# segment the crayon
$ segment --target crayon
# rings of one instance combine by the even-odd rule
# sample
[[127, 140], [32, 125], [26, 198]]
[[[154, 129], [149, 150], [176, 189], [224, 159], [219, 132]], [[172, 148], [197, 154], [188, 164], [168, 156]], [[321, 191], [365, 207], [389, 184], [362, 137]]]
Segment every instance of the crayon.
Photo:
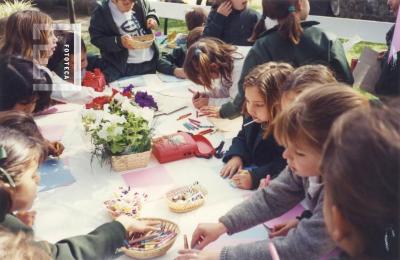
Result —
[[210, 128], [205, 130], [199, 132], [199, 133], [196, 134], [200, 135], [204, 135], [210, 133], [212, 133], [214, 130]]
[[178, 117], [177, 120], [180, 120], [188, 117], [193, 114], [191, 113], [187, 113], [189, 114], [185, 114]]
[[255, 123], [255, 120], [253, 120], [243, 125], [243, 127], [245, 127], [254, 123]]
[[185, 233], [184, 238], [184, 249], [189, 249], [188, 241], [187, 236]]

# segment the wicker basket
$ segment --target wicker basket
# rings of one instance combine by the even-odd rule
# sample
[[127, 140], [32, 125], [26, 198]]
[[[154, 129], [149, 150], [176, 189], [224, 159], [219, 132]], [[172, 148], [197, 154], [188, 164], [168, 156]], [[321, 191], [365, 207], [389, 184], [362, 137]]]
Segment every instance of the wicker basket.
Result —
[[[166, 195], [167, 204], [171, 211], [178, 213], [183, 213], [191, 211], [198, 208], [204, 204], [206, 198], [207, 192], [205, 188], [198, 184], [193, 184], [195, 185], [189, 185], [185, 186], [169, 191]], [[173, 198], [183, 193], [189, 192], [190, 189], [192, 189], [194, 193], [200, 193], [202, 194], [202, 198], [194, 201], [193, 202], [189, 200], [188, 202], [174, 202]]]
[[135, 49], [145, 49], [151, 47], [155, 39], [155, 35], [152, 33], [153, 34], [148, 34], [140, 36], [132, 36], [132, 40], [130, 40], [130, 45]]
[[138, 220], [151, 220], [160, 221], [162, 226], [164, 227], [164, 230], [172, 231], [176, 233], [175, 237], [172, 238], [165, 243], [159, 248], [144, 250], [146, 249], [139, 249], [141, 250], [130, 248], [121, 248], [121, 251], [125, 253], [128, 256], [137, 259], [148, 259], [161, 256], [167, 253], [168, 250], [172, 247], [178, 236], [180, 231], [178, 225], [173, 222], [164, 219], [154, 218], [141, 218]]
[[147, 166], [150, 159], [151, 154], [151, 150], [145, 152], [139, 153], [127, 154], [129, 155], [113, 156], [111, 158], [111, 163], [113, 170], [114, 170], [118, 172], [130, 170], [138, 168], [146, 167]]

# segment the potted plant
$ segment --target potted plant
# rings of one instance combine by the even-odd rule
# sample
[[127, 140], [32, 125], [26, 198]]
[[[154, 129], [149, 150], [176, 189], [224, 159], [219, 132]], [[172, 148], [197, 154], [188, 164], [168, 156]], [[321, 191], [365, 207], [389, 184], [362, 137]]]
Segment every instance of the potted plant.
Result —
[[[146, 106], [142, 107], [132, 99], [118, 93], [112, 97], [100, 99], [103, 105], [95, 106], [97, 110], [92, 108], [84, 110], [82, 115], [82, 119], [85, 129], [89, 134], [94, 147], [93, 155], [100, 157], [102, 162], [107, 161], [111, 161], [112, 168], [118, 172], [147, 166], [151, 153], [151, 146], [152, 132], [150, 127], [154, 114], [154, 110]], [[142, 92], [134, 94], [141, 96]]]

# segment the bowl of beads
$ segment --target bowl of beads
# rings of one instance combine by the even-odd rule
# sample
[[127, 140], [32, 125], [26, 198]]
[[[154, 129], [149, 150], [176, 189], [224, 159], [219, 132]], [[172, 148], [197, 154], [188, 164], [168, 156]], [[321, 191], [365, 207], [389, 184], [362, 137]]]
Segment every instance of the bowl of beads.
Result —
[[181, 187], [167, 192], [166, 196], [167, 204], [171, 211], [178, 213], [182, 213], [191, 211], [198, 208], [204, 204], [207, 194], [207, 192], [205, 188], [201, 186], [197, 181], [194, 184]]
[[143, 202], [147, 200], [148, 195], [144, 193], [139, 193], [129, 186], [127, 187], [119, 187], [113, 194], [112, 198], [104, 202], [107, 209], [113, 218], [115, 218], [121, 215], [125, 215], [136, 218], [140, 216], [140, 213], [142, 208]]
[[136, 234], [130, 238], [127, 242], [126, 247], [121, 248], [120, 251], [124, 252], [128, 256], [137, 259], [147, 259], [161, 256], [166, 254], [168, 250], [172, 247], [175, 242], [180, 231], [178, 225], [168, 220], [157, 218], [140, 218], [140, 220], [147, 220], [156, 221], [160, 222], [158, 230], [145, 233]]

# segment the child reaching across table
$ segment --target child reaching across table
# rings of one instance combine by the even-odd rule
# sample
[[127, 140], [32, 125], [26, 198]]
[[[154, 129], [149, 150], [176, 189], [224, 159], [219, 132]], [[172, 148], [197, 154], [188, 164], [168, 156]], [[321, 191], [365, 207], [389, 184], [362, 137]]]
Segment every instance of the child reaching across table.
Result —
[[[244, 123], [241, 130], [233, 140], [231, 146], [224, 156], [223, 160], [226, 164], [222, 169], [220, 173], [222, 177], [230, 177], [237, 187], [244, 189], [256, 189], [260, 184], [260, 180], [264, 178], [268, 175], [273, 179], [282, 171], [286, 164], [285, 160], [282, 158], [283, 148], [277, 144], [271, 132], [271, 123], [280, 111], [280, 107], [281, 87], [292, 72], [293, 68], [289, 64], [270, 62], [258, 66], [251, 71], [247, 76], [244, 83], [245, 95], [246, 100], [243, 111], [245, 115]], [[250, 170], [243, 170], [243, 167], [249, 167], [250, 165], [254, 168]]]
[[191, 243], [193, 248], [202, 249], [225, 233], [232, 234], [239, 232], [279, 216], [288, 211], [304, 199], [312, 213], [311, 218], [301, 220], [296, 228], [290, 230], [286, 237], [276, 237], [268, 241], [262, 241], [230, 247], [226, 246], [220, 251], [180, 251], [181, 255], [176, 259], [222, 259], [272, 259], [267, 244], [273, 242], [281, 259], [317, 259], [334, 249], [334, 244], [327, 233], [322, 214], [323, 194], [323, 184], [319, 167], [322, 150], [332, 124], [339, 116], [352, 109], [369, 105], [368, 99], [350, 88], [335, 84], [315, 88], [311, 88], [303, 92], [290, 107], [282, 111], [274, 123], [274, 137], [285, 146], [284, 156], [289, 166], [265, 188], [255, 192], [252, 197], [235, 207], [219, 219], [219, 223], [199, 224], [193, 234]]
[[[33, 232], [31, 228], [25, 225], [11, 213], [18, 210], [28, 210], [31, 208], [36, 196], [39, 179], [37, 172], [38, 166], [44, 159], [47, 153], [45, 147], [34, 138], [29, 138], [22, 133], [16, 130], [0, 126], [0, 200], [2, 201], [0, 209], [0, 226], [14, 233], [22, 232], [29, 233]], [[116, 250], [124, 245], [123, 243], [130, 233], [145, 232], [158, 229], [153, 225], [160, 224], [157, 222], [150, 222], [139, 221], [126, 216], [120, 216], [113, 221], [102, 225], [93, 231], [86, 235], [78, 236], [62, 240], [54, 244], [45, 241], [35, 242], [35, 245], [43, 249], [54, 259], [100, 259], [115, 257]]]
[[218, 117], [219, 106], [232, 100], [235, 96], [237, 92], [237, 84], [243, 64], [244, 58], [249, 50], [249, 47], [238, 47], [225, 43], [217, 38], [203, 38], [191, 45], [187, 53], [183, 67], [188, 79], [195, 83], [203, 86], [209, 92], [205, 93], [194, 93], [192, 100], [195, 107], [210, 116]]

